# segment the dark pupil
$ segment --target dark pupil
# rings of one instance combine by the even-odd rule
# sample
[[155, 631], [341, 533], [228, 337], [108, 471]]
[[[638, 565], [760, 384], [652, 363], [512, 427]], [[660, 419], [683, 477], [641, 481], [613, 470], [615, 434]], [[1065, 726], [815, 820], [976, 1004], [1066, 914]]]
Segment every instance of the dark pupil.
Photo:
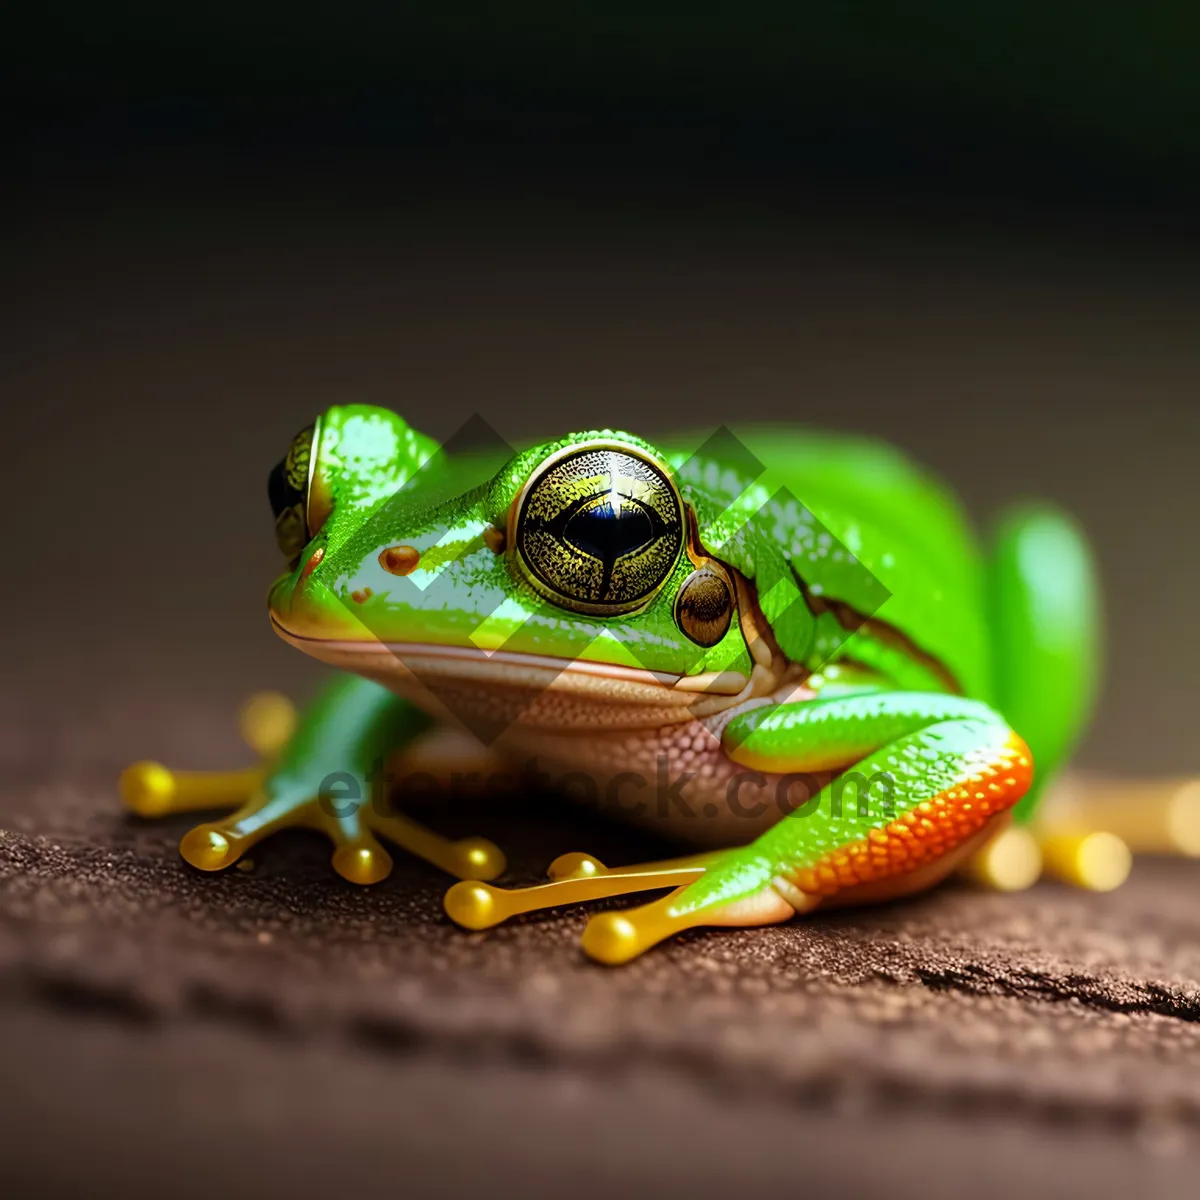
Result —
[[650, 518], [644, 509], [630, 502], [621, 503], [619, 511], [614, 511], [610, 500], [606, 499], [591, 507], [578, 511], [567, 522], [564, 532], [565, 539], [578, 550], [611, 565], [621, 557], [642, 548], [654, 539], [654, 530]]

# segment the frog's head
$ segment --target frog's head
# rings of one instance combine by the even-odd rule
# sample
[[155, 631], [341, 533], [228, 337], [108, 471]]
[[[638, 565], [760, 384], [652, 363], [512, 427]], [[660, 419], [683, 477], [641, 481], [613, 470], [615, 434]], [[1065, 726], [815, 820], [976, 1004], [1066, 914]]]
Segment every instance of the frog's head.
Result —
[[429, 707], [429, 693], [458, 716], [478, 710], [542, 725], [609, 722], [679, 720], [700, 710], [722, 707], [757, 684], [771, 651], [757, 635], [751, 591], [744, 578], [701, 546], [694, 513], [667, 457], [639, 437], [610, 431], [576, 433], [507, 457], [499, 467], [481, 452], [449, 456], [391, 412], [363, 405], [330, 409], [296, 438], [269, 483], [277, 535], [292, 564], [270, 591], [271, 620], [283, 638], [321, 660], [375, 679]]

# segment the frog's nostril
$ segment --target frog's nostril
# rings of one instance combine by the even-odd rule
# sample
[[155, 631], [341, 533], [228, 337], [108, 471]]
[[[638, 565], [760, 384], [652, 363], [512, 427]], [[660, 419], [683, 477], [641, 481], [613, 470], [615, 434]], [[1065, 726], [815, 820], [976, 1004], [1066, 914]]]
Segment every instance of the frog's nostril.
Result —
[[396, 576], [406, 576], [416, 569], [420, 560], [420, 552], [413, 547], [406, 545], [385, 548], [379, 555], [379, 561], [384, 570]]

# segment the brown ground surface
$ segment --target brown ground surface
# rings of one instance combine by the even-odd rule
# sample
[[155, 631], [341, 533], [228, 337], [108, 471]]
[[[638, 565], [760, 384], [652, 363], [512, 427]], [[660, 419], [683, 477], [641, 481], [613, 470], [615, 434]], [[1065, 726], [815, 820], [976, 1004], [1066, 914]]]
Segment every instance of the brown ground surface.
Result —
[[[1186, 1194], [1200, 1158], [1200, 867], [1144, 861], [1127, 887], [1113, 896], [1087, 896], [1048, 884], [1013, 898], [950, 887], [919, 901], [757, 931], [694, 933], [617, 972], [588, 965], [577, 948], [583, 909], [521, 921], [480, 936], [461, 933], [439, 911], [444, 878], [402, 858], [392, 879], [367, 892], [339, 882], [319, 839], [286, 834], [256, 851], [254, 869], [204, 877], [182, 864], [174, 845], [186, 822], [147, 824], [122, 816], [115, 799], [112, 748], [135, 737], [193, 761], [228, 762], [236, 754], [229, 715], [197, 702], [157, 714], [129, 697], [83, 734], [36, 735], [37, 704], [8, 705], [0, 843], [1, 1151], [18, 1194], [320, 1191], [353, 1186], [403, 1188], [406, 1194], [723, 1192], [789, 1183], [838, 1195]], [[514, 877], [533, 878], [553, 853], [582, 846], [614, 862], [656, 849], [537, 798], [513, 809], [447, 815], [444, 825], [495, 835], [512, 852]]]

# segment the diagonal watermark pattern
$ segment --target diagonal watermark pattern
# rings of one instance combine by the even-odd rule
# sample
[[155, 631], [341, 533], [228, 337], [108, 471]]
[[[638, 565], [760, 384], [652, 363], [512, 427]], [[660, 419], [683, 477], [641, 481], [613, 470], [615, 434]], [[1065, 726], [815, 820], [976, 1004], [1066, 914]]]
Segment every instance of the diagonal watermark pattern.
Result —
[[[769, 492], [760, 484], [767, 467], [724, 425], [674, 468], [683, 497], [697, 513], [699, 541], [708, 555], [752, 577], [761, 611], [790, 658], [816, 672], [829, 661], [890, 596], [886, 588], [795, 495], [782, 485]], [[538, 686], [527, 688], [502, 708], [485, 716], [476, 696], [464, 696], [462, 682], [452, 682], [408, 647], [391, 645], [373, 628], [369, 614], [356, 605], [352, 616], [391, 649], [401, 664], [486, 746], [526, 713], [558, 676], [581, 658], [597, 638], [620, 627], [609, 618], [578, 615], [549, 601], [523, 599], [528, 615], [516, 628], [501, 618], [506, 594], [483, 590], [472, 596], [474, 628], [467, 635], [486, 655], [528, 643], [535, 628], [553, 627], [555, 647]], [[477, 413], [437, 450], [396, 493], [365, 516], [362, 529], [369, 537], [376, 526], [380, 546], [387, 545], [408, 502], [415, 514], [435, 511], [437, 506], [487, 485], [515, 455], [515, 449]], [[482, 529], [466, 533], [447, 522], [443, 535], [421, 554], [430, 568], [395, 578], [393, 587], [421, 592], [418, 608], [450, 611], [463, 600], [449, 568], [476, 554], [491, 554]], [[704, 662], [709, 651], [681, 637], [680, 673], [691, 674]], [[631, 659], [650, 670], [636, 644], [621, 642]], [[693, 707], [711, 697], [703, 688], [693, 692]], [[854, 607], [837, 602], [845, 595], [856, 596]]]

